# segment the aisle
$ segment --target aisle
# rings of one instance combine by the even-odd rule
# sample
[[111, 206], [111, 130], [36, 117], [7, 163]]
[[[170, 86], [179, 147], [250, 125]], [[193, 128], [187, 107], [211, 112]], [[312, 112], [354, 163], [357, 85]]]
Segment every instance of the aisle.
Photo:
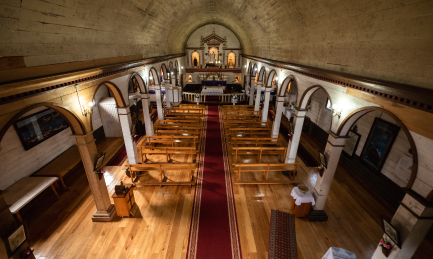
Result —
[[187, 258], [190, 259], [210, 259], [241, 258], [232, 187], [224, 133], [223, 129], [222, 114], [220, 110], [220, 106], [207, 106], [207, 115], [205, 119], [202, 138], [204, 153], [204, 157], [200, 157], [200, 169], [198, 172], [196, 189], [189, 241], [188, 252]]

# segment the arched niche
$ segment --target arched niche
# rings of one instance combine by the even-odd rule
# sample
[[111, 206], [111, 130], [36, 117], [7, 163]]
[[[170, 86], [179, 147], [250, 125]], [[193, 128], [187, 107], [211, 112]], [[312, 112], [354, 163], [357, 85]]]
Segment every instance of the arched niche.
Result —
[[349, 131], [356, 122], [363, 116], [373, 111], [378, 111], [382, 112], [386, 114], [394, 120], [403, 131], [409, 142], [411, 149], [413, 162], [411, 174], [410, 178], [405, 188], [411, 188], [416, 178], [417, 173], [418, 169], [418, 156], [416, 146], [411, 134], [405, 124], [395, 115], [391, 112], [385, 109], [378, 107], [371, 106], [367, 107], [363, 107], [356, 110], [349, 114], [343, 121], [340, 125], [336, 132], [336, 135], [346, 137]]
[[78, 116], [72, 111], [65, 107], [61, 105], [49, 102], [43, 102], [45, 103], [40, 103], [29, 106], [15, 113], [15, 114], [5, 125], [0, 132], [0, 143], [9, 128], [21, 117], [28, 112], [39, 107], [44, 106], [56, 111], [63, 117], [65, 118], [69, 125], [71, 129], [73, 134], [80, 135], [84, 135], [88, 133], [88, 132], [85, 128], [84, 124]]
[[121, 92], [118, 86], [111, 82], [107, 81], [100, 83], [95, 90], [94, 94], [94, 96], [98, 89], [98, 88], [104, 85], [109, 89], [110, 93], [115, 99], [116, 103], [118, 107], [126, 107], [127, 105]]
[[254, 78], [258, 72], [257, 69], [258, 71], [257, 63], [255, 64], [254, 65], [251, 71], [251, 78]]
[[236, 65], [236, 56], [234, 52], [230, 52], [227, 57], [227, 63], [229, 66], [230, 67], [235, 67]]
[[250, 62], [248, 66], [247, 74], [250, 75], [251, 75], [252, 71], [252, 62]]
[[142, 93], [147, 94], [148, 92], [144, 80], [141, 76], [141, 75], [135, 72], [135, 73], [132, 74], [129, 81], [129, 89], [136, 89], [138, 88], [141, 94]]
[[[191, 63], [193, 67], [199, 67], [200, 65], [200, 56], [198, 52], [196, 51], [192, 53], [191, 56]], [[196, 64], [195, 62], [196, 59]]]

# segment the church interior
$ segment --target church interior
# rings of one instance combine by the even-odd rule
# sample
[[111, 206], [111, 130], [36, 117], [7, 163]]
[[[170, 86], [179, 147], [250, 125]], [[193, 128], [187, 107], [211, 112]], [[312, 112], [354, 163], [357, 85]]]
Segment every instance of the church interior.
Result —
[[365, 259], [428, 259], [433, 252], [433, 1], [293, 0], [218, 0], [162, 1], [148, 0], [2, 0], [0, 8], [0, 259], [36, 258], [41, 259], [75, 258], [278, 259]]

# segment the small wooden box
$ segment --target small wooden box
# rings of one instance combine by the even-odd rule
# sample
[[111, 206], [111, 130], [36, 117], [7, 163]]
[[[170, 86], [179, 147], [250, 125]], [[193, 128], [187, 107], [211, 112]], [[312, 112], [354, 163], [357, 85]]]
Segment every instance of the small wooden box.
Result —
[[294, 216], [299, 218], [302, 217], [308, 217], [310, 209], [311, 209], [312, 204], [311, 202], [307, 203], [302, 203], [299, 206], [295, 204], [295, 199], [293, 199], [292, 203], [291, 208], [293, 211]]
[[114, 193], [112, 196], [113, 199], [115, 204], [117, 215], [123, 217], [127, 217], [131, 215], [131, 210], [135, 204], [135, 200], [133, 191], [131, 190], [134, 188], [130, 187], [125, 193], [119, 194]]

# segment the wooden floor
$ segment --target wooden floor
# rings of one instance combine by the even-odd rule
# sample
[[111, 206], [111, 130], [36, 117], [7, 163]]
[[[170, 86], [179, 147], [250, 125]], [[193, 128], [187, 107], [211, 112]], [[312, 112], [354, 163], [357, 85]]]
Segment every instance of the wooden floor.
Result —
[[[90, 218], [96, 210], [83, 167], [79, 167], [64, 178], [70, 189], [60, 193], [61, 197], [60, 202], [47, 190], [34, 200], [21, 211], [23, 219], [27, 222], [30, 245], [35, 249], [36, 258], [185, 258], [193, 203], [194, 187], [148, 187], [136, 188], [134, 192], [140, 213], [133, 218], [118, 218], [112, 223], [93, 223]], [[358, 258], [370, 258], [382, 234], [380, 223], [380, 215], [392, 216], [394, 212], [386, 203], [376, 196], [343, 167], [339, 166], [337, 170], [325, 208], [330, 220], [324, 222], [310, 222], [306, 219], [296, 219], [296, 232], [298, 248], [298, 258], [313, 259], [321, 258], [331, 246], [340, 247], [355, 252]], [[269, 224], [271, 208], [290, 213], [291, 193], [293, 186], [288, 185], [240, 186], [234, 185], [237, 216], [243, 258], [267, 258], [269, 235]], [[124, 173], [124, 167], [106, 167], [108, 173], [105, 178], [111, 196], [115, 184], [121, 180], [129, 181]], [[317, 174], [314, 168], [308, 168], [298, 159], [302, 165], [298, 172], [299, 179], [312, 189], [316, 180]], [[98, 145], [98, 150], [105, 149], [118, 150], [122, 144], [114, 139], [108, 139]], [[304, 134], [301, 140], [307, 150], [318, 148], [317, 143]], [[260, 179], [261, 174], [251, 174], [243, 176], [246, 180], [253, 178]], [[152, 161], [166, 161], [164, 157], [152, 156]], [[424, 249], [422, 254], [417, 253], [416, 258], [427, 258]], [[277, 174], [271, 177], [281, 179], [285, 176]], [[179, 161], [189, 161], [184, 157], [178, 157]], [[269, 162], [277, 158], [267, 158]]]

